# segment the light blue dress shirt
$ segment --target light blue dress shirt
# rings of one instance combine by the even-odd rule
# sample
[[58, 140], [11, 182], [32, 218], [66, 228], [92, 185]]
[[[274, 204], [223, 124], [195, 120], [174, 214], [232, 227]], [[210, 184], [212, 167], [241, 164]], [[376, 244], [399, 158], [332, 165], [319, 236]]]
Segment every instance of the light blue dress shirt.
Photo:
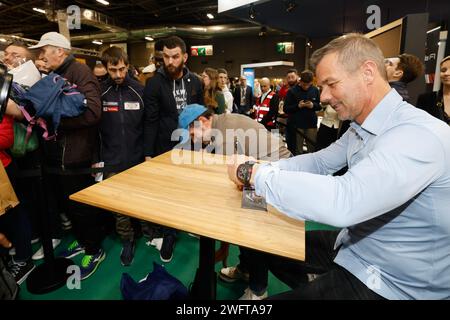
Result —
[[[450, 126], [403, 101], [399, 94], [392, 89], [368, 116], [361, 126], [354, 122], [341, 139], [324, 150], [260, 166], [255, 176], [256, 193], [265, 197], [266, 201], [290, 217], [303, 220], [311, 220], [344, 228], [336, 241], [336, 246], [342, 244], [335, 262], [345, 268], [378, 294], [389, 299], [450, 299]], [[346, 165], [350, 168], [345, 175], [337, 177], [329, 175]]]

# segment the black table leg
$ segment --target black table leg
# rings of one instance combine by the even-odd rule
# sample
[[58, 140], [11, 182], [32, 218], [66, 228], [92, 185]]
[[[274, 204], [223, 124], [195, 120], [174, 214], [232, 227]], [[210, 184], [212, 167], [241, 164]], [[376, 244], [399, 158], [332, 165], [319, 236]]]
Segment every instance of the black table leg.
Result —
[[46, 188], [47, 180], [44, 174], [39, 178], [38, 198], [40, 201], [40, 205], [39, 209], [41, 225], [41, 240], [44, 251], [44, 262], [33, 270], [27, 279], [27, 288], [30, 293], [37, 294], [44, 294], [55, 290], [65, 285], [70, 274], [68, 274], [68, 267], [74, 264], [71, 259], [59, 258], [55, 259], [53, 250], [51, 233], [48, 220], [48, 201], [45, 192], [49, 188]]
[[197, 268], [195, 279], [192, 288], [191, 293], [192, 299], [212, 300], [216, 300], [216, 284], [215, 261], [215, 240], [213, 239], [201, 236], [200, 239], [199, 266], [198, 270]]

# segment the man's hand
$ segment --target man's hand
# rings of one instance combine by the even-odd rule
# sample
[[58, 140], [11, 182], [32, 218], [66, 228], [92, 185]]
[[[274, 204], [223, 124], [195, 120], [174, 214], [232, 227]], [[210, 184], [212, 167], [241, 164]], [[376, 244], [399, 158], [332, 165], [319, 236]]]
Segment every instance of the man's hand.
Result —
[[233, 155], [228, 161], [228, 175], [229, 179], [237, 185], [238, 189], [242, 190], [243, 186], [242, 182], [237, 178], [237, 174], [236, 174], [238, 166], [243, 163], [247, 161], [256, 161], [256, 159], [252, 157], [250, 157], [243, 155]]
[[299, 104], [298, 105], [299, 108], [311, 108], [309, 109], [313, 108], [313, 103], [311, 101], [307, 100], [300, 100]]
[[4, 234], [0, 233], [0, 246], [4, 248], [8, 249], [12, 247], [12, 243], [8, 240]]
[[15, 119], [20, 120], [22, 120], [24, 117], [21, 110], [20, 110], [18, 106], [13, 100], [9, 99], [8, 99], [6, 111], [5, 113], [10, 116], [11, 116]]

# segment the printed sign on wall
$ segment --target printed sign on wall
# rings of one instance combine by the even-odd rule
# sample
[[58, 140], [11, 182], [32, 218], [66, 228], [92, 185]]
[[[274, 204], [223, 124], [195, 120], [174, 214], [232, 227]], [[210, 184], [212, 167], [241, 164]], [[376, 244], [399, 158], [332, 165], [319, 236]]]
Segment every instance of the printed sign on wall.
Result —
[[191, 49], [191, 56], [212, 56], [213, 54], [213, 46], [211, 45], [205, 45], [201, 46], [192, 46]]
[[278, 53], [285, 54], [294, 54], [294, 43], [292, 42], [279, 42], [281, 43], [277, 43], [276, 48]]

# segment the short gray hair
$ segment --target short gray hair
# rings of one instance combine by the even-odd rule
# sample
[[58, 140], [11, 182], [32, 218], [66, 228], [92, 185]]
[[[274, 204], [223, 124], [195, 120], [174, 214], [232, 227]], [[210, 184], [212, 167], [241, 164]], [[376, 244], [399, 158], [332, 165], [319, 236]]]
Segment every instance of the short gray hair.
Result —
[[384, 57], [382, 51], [374, 41], [358, 33], [349, 33], [333, 40], [323, 47], [315, 51], [311, 57], [310, 62], [311, 68], [315, 71], [318, 65], [325, 56], [336, 52], [338, 56], [338, 61], [349, 74], [357, 70], [365, 61], [370, 60], [375, 63], [380, 74], [387, 81], [387, 76], [384, 61]]

